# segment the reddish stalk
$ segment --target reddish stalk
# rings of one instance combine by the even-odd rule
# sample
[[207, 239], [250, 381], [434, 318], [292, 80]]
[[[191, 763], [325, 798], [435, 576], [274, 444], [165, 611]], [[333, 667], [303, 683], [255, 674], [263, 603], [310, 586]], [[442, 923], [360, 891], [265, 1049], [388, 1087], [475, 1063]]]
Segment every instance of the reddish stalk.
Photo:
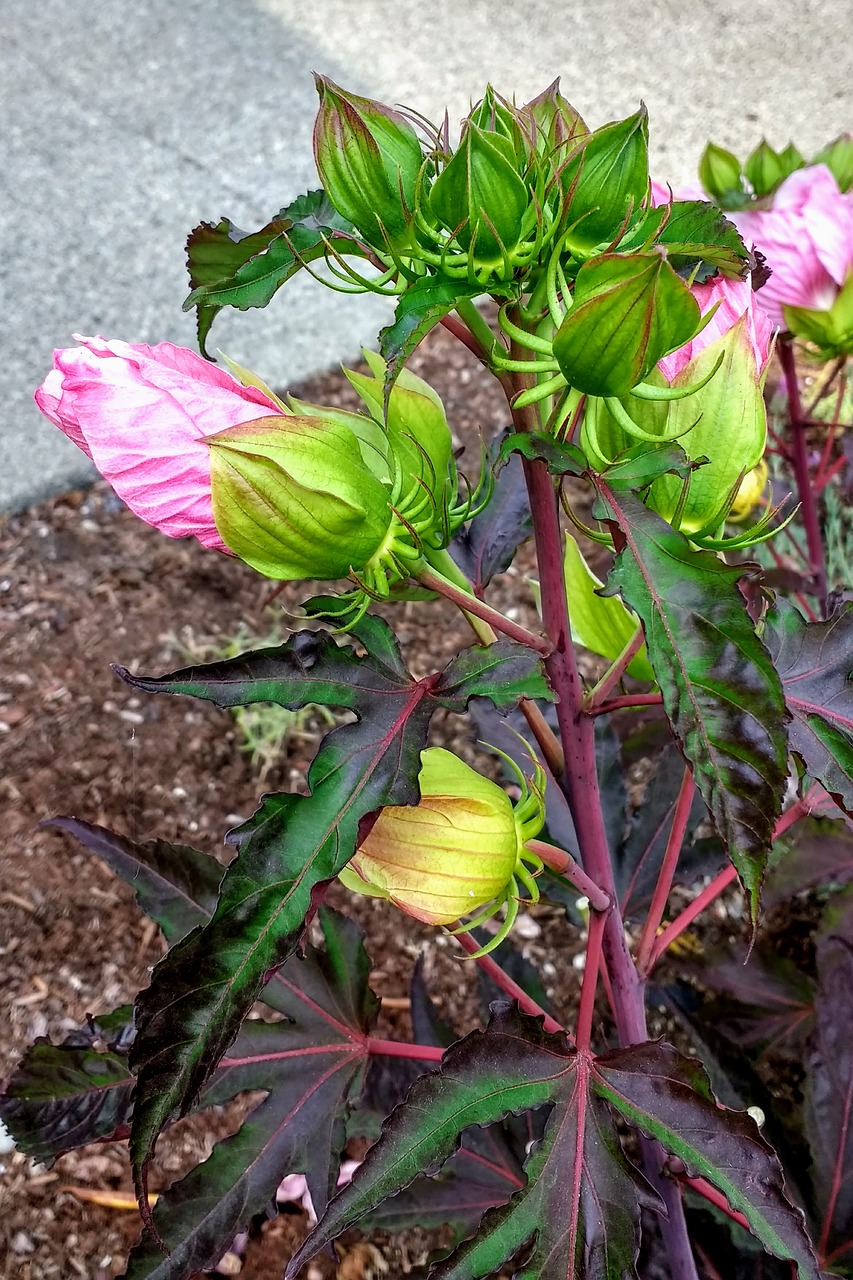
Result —
[[546, 865], [564, 877], [588, 899], [591, 909], [596, 912], [607, 912], [612, 904], [608, 895], [586, 874], [573, 857], [563, 850], [546, 842], [536, 839], [531, 839], [525, 842], [525, 848], [539, 856]]
[[685, 767], [659, 875], [637, 949], [636, 964], [641, 974], [647, 975], [651, 966], [655, 939], [665, 911], [687, 827], [695, 793], [695, 786], [692, 771], [689, 766]]
[[555, 778], [561, 777], [564, 771], [565, 763], [562, 747], [551, 729], [538, 705], [530, 699], [523, 699], [518, 705], [542, 753], [544, 761]]
[[648, 694], [623, 695], [605, 701], [597, 705], [586, 708], [586, 714], [593, 717], [603, 714], [624, 709], [646, 706], [653, 706], [662, 705], [662, 695], [658, 693], [646, 693]]
[[488, 359], [480, 344], [465, 324], [453, 312], [442, 317], [440, 323], [470, 350], [480, 362], [488, 367]]
[[411, 574], [421, 584], [450, 600], [465, 612], [473, 615], [488, 623], [493, 629], [545, 656], [550, 653], [551, 645], [548, 640], [516, 623], [478, 598], [451, 582], [440, 573], [424, 565]]
[[636, 633], [617, 657], [602, 677], [585, 698], [585, 708], [589, 714], [595, 714], [595, 708], [606, 700], [608, 693], [622, 678], [627, 668], [644, 644], [644, 634], [642, 628], [639, 624]]
[[367, 1052], [373, 1055], [403, 1058], [418, 1060], [440, 1062], [445, 1051], [440, 1047], [389, 1040], [373, 1037], [366, 1037], [364, 1042]]
[[[490, 955], [476, 957], [475, 962], [492, 980], [503, 991], [517, 1001], [522, 1011], [532, 1016], [544, 1018], [544, 1028], [547, 1032], [568, 1035], [568, 1032], [503, 971]], [[460, 933], [454, 935], [462, 948], [471, 956], [481, 947], [470, 934]]]
[[779, 342], [779, 352], [788, 398], [788, 416], [791, 438], [791, 458], [808, 549], [808, 561], [815, 585], [815, 593], [820, 603], [821, 611], [825, 610], [827, 591], [827, 584], [824, 551], [815, 493], [811, 481], [808, 460], [806, 432], [806, 420], [802, 409], [793, 348], [789, 340], [782, 338]]
[[577, 1048], [581, 1051], [588, 1050], [590, 1045], [595, 1000], [602, 957], [602, 944], [606, 918], [606, 913], [594, 911], [590, 913], [585, 967], [575, 1034]]
[[751, 1231], [748, 1221], [741, 1212], [731, 1208], [726, 1197], [710, 1183], [702, 1178], [683, 1177], [678, 1180], [688, 1186], [731, 1219], [749, 1231]]
[[[717, 897], [737, 879], [737, 873], [733, 865], [729, 865], [710, 882], [696, 897], [655, 939], [649, 964], [649, 972], [673, 941], [685, 931], [699, 914]], [[815, 784], [777, 820], [772, 838], [775, 843], [796, 821], [812, 812], [817, 805], [822, 788], [819, 784]]]

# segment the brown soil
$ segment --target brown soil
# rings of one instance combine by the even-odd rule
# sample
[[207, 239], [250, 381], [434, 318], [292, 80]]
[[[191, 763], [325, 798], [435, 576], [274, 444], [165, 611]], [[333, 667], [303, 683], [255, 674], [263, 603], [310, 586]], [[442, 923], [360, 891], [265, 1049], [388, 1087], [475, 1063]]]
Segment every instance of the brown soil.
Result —
[[[262, 786], [233, 717], [204, 703], [138, 695], [110, 671], [114, 660], [134, 671], [159, 674], [226, 646], [244, 626], [260, 638], [287, 629], [289, 614], [311, 590], [288, 587], [268, 606], [269, 586], [241, 564], [204, 550], [193, 541], [172, 541], [141, 523], [101, 484], [62, 497], [9, 519], [0, 530], [0, 623], [4, 642], [0, 682], [0, 784], [4, 832], [0, 902], [3, 1019], [0, 1023], [0, 1079], [37, 1035], [59, 1040], [87, 1017], [131, 1000], [164, 950], [160, 935], [133, 905], [131, 890], [72, 841], [37, 825], [54, 814], [73, 814], [141, 839], [158, 836], [190, 843], [226, 859], [222, 838], [229, 826], [252, 813]], [[47, 1171], [15, 1151], [0, 1156], [0, 1274], [25, 1280], [59, 1277], [102, 1278], [119, 1275], [140, 1226], [135, 1212], [83, 1203], [70, 1188], [128, 1194], [131, 1186], [125, 1147], [117, 1142], [72, 1152]], [[430, 989], [443, 1003], [443, 1015], [463, 1030], [476, 1018], [472, 970], [453, 959], [453, 943], [378, 902], [351, 899], [341, 890], [335, 898], [367, 927], [375, 991], [389, 1000], [378, 1035], [406, 1033], [405, 1000], [409, 959], [425, 951]], [[487, 436], [507, 419], [502, 397], [463, 348], [441, 330], [430, 338], [415, 365], [443, 394], [450, 420], [466, 450], [463, 467], [476, 476], [480, 429]], [[394, 619], [413, 671], [423, 675], [470, 640], [450, 606], [397, 606]], [[577, 977], [571, 959], [583, 946], [554, 907], [532, 908], [519, 938], [530, 958], [551, 962], [546, 971], [558, 1009], [573, 1001]], [[234, 1115], [224, 1112], [178, 1126], [161, 1140], [153, 1189], [167, 1185], [208, 1154], [213, 1140], [234, 1126]], [[240, 1274], [248, 1280], [277, 1275], [306, 1228], [303, 1215], [281, 1215], [250, 1242]], [[302, 780], [316, 740], [296, 737], [263, 779], [263, 790], [293, 789]], [[502, 578], [494, 597], [500, 608], [514, 605], [529, 623], [535, 619], [521, 566]], [[304, 1272], [314, 1279], [368, 1275], [370, 1254], [349, 1251], [342, 1262], [321, 1258]], [[423, 1242], [411, 1235], [401, 1240], [376, 1239], [393, 1276], [423, 1258]], [[355, 402], [335, 374], [294, 389], [317, 402]], [[475, 750], [467, 724], [448, 720], [436, 730], [470, 754]]]

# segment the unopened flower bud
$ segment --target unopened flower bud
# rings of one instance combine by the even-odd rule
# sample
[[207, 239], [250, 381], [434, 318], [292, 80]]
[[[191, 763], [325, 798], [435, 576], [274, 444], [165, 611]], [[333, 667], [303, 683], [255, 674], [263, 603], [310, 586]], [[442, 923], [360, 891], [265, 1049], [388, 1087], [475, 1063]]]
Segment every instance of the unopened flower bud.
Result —
[[768, 195], [783, 181], [787, 174], [784, 159], [763, 139], [749, 156], [744, 165], [744, 173], [756, 196], [761, 197]]
[[471, 253], [477, 263], [498, 265], [517, 246], [524, 232], [524, 217], [531, 203], [528, 188], [518, 172], [514, 145], [503, 133], [488, 131], [469, 121], [465, 126], [459, 147], [433, 184], [429, 199], [432, 213], [463, 250]]
[[722, 209], [732, 209], [741, 207], [747, 198], [739, 161], [733, 153], [709, 141], [699, 163], [699, 177], [704, 189]]
[[341, 423], [294, 415], [264, 418], [208, 436], [211, 461], [211, 489], [214, 519], [222, 540], [236, 555], [270, 578], [285, 580], [306, 579], [335, 580], [363, 567], [380, 547], [392, 521], [387, 489], [364, 463], [356, 435]]
[[481, 922], [507, 902], [509, 924], [517, 911], [518, 877], [535, 898], [538, 894], [523, 858], [541, 870], [537, 857], [525, 852], [524, 843], [540, 832], [544, 819], [540, 774], [530, 790], [525, 783], [521, 799], [514, 808], [503, 789], [442, 748], [428, 748], [421, 753], [420, 799], [417, 805], [385, 807], [340, 878], [351, 890], [385, 898], [413, 917], [430, 924], [447, 925], [487, 908], [478, 918]]
[[591, 135], [563, 170], [562, 181], [565, 190], [573, 190], [566, 221], [573, 225], [568, 232], [567, 244], [576, 252], [587, 252], [597, 245], [607, 244], [617, 236], [630, 210], [637, 210], [647, 195], [649, 182], [648, 161], [648, 119], [646, 107], [642, 105], [637, 112], [624, 120], [605, 125]]
[[356, 226], [368, 242], [382, 249], [406, 241], [414, 207], [418, 176], [424, 159], [417, 134], [403, 116], [378, 102], [346, 92], [325, 77], [315, 76], [321, 102], [314, 128], [314, 145], [316, 165], [328, 197], [337, 211]]
[[613, 254], [602, 255], [585, 264], [578, 273], [573, 305], [553, 340], [553, 353], [569, 385], [592, 396], [617, 397], [625, 395], [653, 369], [662, 357], [691, 340], [702, 325], [698, 306], [687, 286], [658, 252], [625, 255]]
[[590, 134], [590, 130], [576, 110], [559, 91], [559, 77], [541, 93], [520, 108], [520, 117], [530, 122], [536, 149], [543, 156], [547, 158], [555, 171]]
[[[853, 133], [849, 132], [841, 135], [825, 147], [810, 161], [811, 165], [825, 164], [835, 178], [841, 192], [849, 192], [853, 186]], [[804, 163], [800, 156], [800, 165]]]

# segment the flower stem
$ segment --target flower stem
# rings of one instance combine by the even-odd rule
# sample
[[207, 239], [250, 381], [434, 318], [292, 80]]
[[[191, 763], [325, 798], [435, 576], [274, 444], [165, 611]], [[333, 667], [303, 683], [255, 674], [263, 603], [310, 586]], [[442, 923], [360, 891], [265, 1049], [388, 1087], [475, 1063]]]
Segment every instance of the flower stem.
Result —
[[[550, 1033], [568, 1034], [562, 1026], [552, 1017], [517, 984], [510, 978], [490, 955], [476, 957], [475, 962], [500, 989], [517, 1001], [522, 1011], [532, 1016], [544, 1018], [544, 1029]], [[463, 932], [454, 935], [461, 946], [470, 956], [481, 948], [476, 940], [468, 933]]]
[[815, 494], [811, 481], [808, 460], [806, 432], [806, 419], [802, 408], [793, 347], [788, 339], [782, 338], [779, 342], [779, 352], [788, 398], [788, 420], [791, 438], [791, 454], [798, 499], [801, 505], [802, 519], [807, 541], [809, 564], [821, 610], [825, 612], [827, 592], [825, 557]]
[[373, 1037], [366, 1037], [365, 1046], [368, 1053], [373, 1055], [394, 1057], [437, 1062], [442, 1059], [444, 1051], [441, 1047], [390, 1040]]
[[653, 706], [662, 705], [662, 695], [658, 693], [646, 693], [648, 694], [624, 695], [616, 697], [586, 708], [586, 714], [594, 717], [600, 715], [620, 710], [645, 706]]
[[586, 873], [569, 853], [546, 842], [535, 838], [525, 841], [525, 848], [539, 857], [550, 868], [563, 876], [587, 898], [593, 911], [601, 913], [608, 911], [612, 904], [610, 897]]
[[623, 676], [630, 663], [640, 650], [644, 642], [644, 633], [642, 627], [638, 624], [636, 631], [620, 653], [614, 660], [602, 677], [586, 696], [585, 702], [588, 713], [595, 714], [595, 708], [606, 699], [607, 695]]
[[438, 571], [423, 564], [414, 570], [412, 576], [421, 584], [450, 600], [465, 612], [487, 623], [495, 630], [545, 656], [550, 652], [551, 646], [548, 640], [518, 624], [452, 582]]
[[602, 943], [606, 920], [606, 913], [594, 911], [590, 913], [585, 967], [575, 1034], [576, 1045], [580, 1051], [589, 1049], [591, 1038], [592, 1023], [598, 979], [602, 958]]
[[659, 875], [637, 949], [636, 962], [640, 973], [646, 975], [650, 969], [655, 938], [665, 910], [686, 832], [695, 793], [695, 784], [690, 766], [685, 767]]

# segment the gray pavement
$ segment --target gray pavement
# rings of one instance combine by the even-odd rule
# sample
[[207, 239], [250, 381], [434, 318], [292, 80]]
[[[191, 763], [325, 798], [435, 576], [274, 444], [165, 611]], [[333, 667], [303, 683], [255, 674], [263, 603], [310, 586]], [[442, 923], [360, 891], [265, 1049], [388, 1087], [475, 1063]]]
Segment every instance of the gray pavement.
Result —
[[[186, 289], [182, 244], [191, 225], [225, 215], [251, 229], [316, 182], [310, 149], [316, 99], [310, 72], [317, 69], [357, 91], [409, 104], [434, 117], [448, 104], [453, 122], [490, 77], [500, 91], [525, 99], [562, 74], [564, 91], [593, 126], [629, 113], [642, 97], [650, 109], [654, 172], [676, 184], [690, 179], [707, 137], [745, 153], [764, 135], [777, 146], [792, 137], [806, 153], [853, 124], [853, 56], [847, 0], [609, 0], [575, 0], [574, 4], [502, 0], [180, 0], [4, 0], [0, 9], [0, 245], [0, 314], [5, 319], [0, 366], [0, 511], [12, 510], [81, 482], [90, 474], [86, 460], [34, 409], [32, 392], [50, 366], [52, 347], [71, 345], [73, 332], [194, 346], [193, 318], [180, 312]], [[382, 303], [372, 298], [341, 299], [306, 278], [294, 282], [264, 311], [220, 315], [212, 343], [278, 386], [351, 357], [387, 317]]]

